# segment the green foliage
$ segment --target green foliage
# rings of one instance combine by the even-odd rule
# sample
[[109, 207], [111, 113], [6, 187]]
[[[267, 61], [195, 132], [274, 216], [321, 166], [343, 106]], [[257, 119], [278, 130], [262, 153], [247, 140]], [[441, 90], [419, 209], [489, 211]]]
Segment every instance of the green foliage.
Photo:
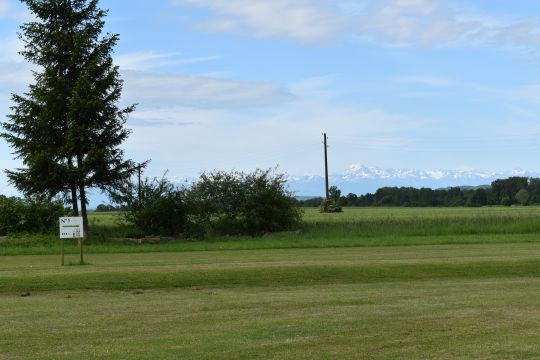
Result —
[[[497, 207], [476, 208], [414, 208], [397, 207], [347, 208], [343, 214], [322, 214], [316, 209], [304, 209], [303, 220], [297, 231], [281, 232], [260, 237], [207, 235], [204, 242], [179, 239], [157, 245], [151, 244], [134, 245], [127, 242], [119, 242], [113, 239], [120, 237], [145, 237], [143, 233], [132, 225], [125, 222], [122, 214], [106, 213], [91, 213], [90, 244], [87, 248], [90, 253], [109, 253], [178, 252], [261, 249], [306, 248], [324, 248], [451, 244], [498, 244], [538, 243], [538, 235], [540, 231], [540, 206], [520, 207]], [[58, 254], [58, 234], [47, 235], [27, 234], [0, 240], [0, 256], [7, 255]], [[66, 253], [78, 254], [78, 250], [75, 242], [67, 242]]]
[[354, 194], [349, 194], [345, 197], [340, 197], [337, 205], [348, 206], [394, 206], [417, 207], [444, 207], [465, 206], [476, 207], [490, 205], [497, 205], [510, 206], [516, 204], [526, 205], [533, 204], [540, 204], [540, 179], [521, 177], [513, 177], [506, 179], [500, 179], [493, 182], [490, 187], [485, 186], [476, 188], [466, 187], [462, 188], [456, 187], [435, 190], [427, 188], [418, 189], [410, 187], [384, 187], [379, 189], [373, 194], [367, 194], [358, 196]]
[[[508, 200], [510, 204], [515, 204], [518, 202], [515, 196], [521, 189], [527, 189], [529, 185], [529, 179], [525, 177], [512, 177], [507, 179], [501, 179], [497, 180], [492, 183], [491, 187], [497, 199], [500, 199], [502, 205], [507, 205]], [[502, 203], [504, 198], [505, 204]]]
[[470, 207], [477, 207], [484, 206], [488, 204], [488, 200], [486, 190], [482, 189], [478, 189], [478, 190], [470, 192], [469, 196], [468, 197], [466, 205]]
[[515, 196], [516, 200], [522, 205], [529, 205], [529, 201], [531, 197], [529, 192], [527, 189], [523, 188], [519, 190]]
[[119, 210], [118, 208], [112, 205], [108, 204], [100, 204], [96, 207], [96, 211], [99, 212], [114, 212]]
[[337, 204], [337, 206], [342, 208], [347, 206], [347, 198], [343, 196], [341, 196], [338, 201]]
[[190, 222], [195, 226], [200, 235], [210, 230], [218, 234], [227, 235], [247, 234], [253, 236], [268, 233], [290, 230], [299, 225], [301, 218], [301, 213], [292, 194], [286, 189], [286, 180], [284, 174], [277, 174], [271, 170], [257, 170], [252, 173], [233, 171], [229, 172], [219, 171], [204, 173], [188, 192], [190, 211], [194, 211], [190, 214]]
[[338, 206], [332, 198], [330, 199], [324, 199], [321, 204], [320, 207], [320, 212], [323, 213], [339, 213], [343, 212], [343, 211], [342, 207]]
[[22, 199], [13, 197], [10, 198], [0, 195], [0, 236], [13, 235], [24, 233], [49, 233], [55, 231], [58, 226], [58, 218], [67, 214], [61, 201], [50, 201], [31, 198]]
[[312, 207], [316, 208], [320, 207], [321, 204], [324, 199], [325, 198], [320, 197], [317, 197], [308, 199], [304, 200], [301, 200], [297, 201], [297, 205], [301, 207]]
[[529, 181], [528, 192], [529, 190], [530, 196], [529, 203], [532, 204], [540, 204], [540, 179], [536, 178], [530, 178]]
[[512, 205], [512, 201], [511, 201], [510, 197], [506, 196], [503, 196], [501, 199], [500, 203], [502, 206], [506, 206], [508, 207]]
[[329, 196], [332, 201], [337, 204], [341, 196], [341, 190], [336, 186], [331, 186], [329, 189]]
[[25, 49], [20, 53], [27, 61], [35, 65], [34, 82], [24, 94], [11, 96], [14, 105], [7, 121], [1, 124], [5, 131], [2, 135], [13, 149], [16, 157], [23, 162], [25, 167], [6, 171], [9, 181], [26, 195], [37, 195], [51, 198], [59, 194], [66, 195], [72, 202], [73, 212], [78, 212], [77, 199], [80, 199], [82, 215], [87, 226], [86, 203], [86, 188], [91, 187], [107, 191], [123, 182], [135, 169], [133, 162], [123, 159], [123, 151], [119, 146], [129, 137], [130, 131], [124, 127], [128, 115], [134, 110], [134, 106], [120, 108], [116, 105], [120, 100], [123, 86], [118, 67], [114, 65], [112, 55], [119, 38], [115, 33], [102, 35], [105, 25], [104, 19], [108, 11], [98, 8], [98, 0], [23, 0], [32, 14], [32, 20], [22, 26], [20, 36]]
[[185, 198], [185, 191], [177, 187], [164, 177], [160, 178], [146, 179], [141, 182], [140, 188], [132, 186], [128, 186], [120, 197], [126, 210], [125, 215], [127, 221], [133, 224], [145, 235], [153, 235], [176, 236], [184, 232], [186, 225], [188, 211]]
[[126, 219], [144, 233], [176, 236], [181, 234], [201, 239], [209, 234], [228, 235], [256, 235], [289, 230], [300, 224], [301, 211], [296, 205], [296, 201], [286, 188], [286, 180], [284, 174], [276, 174], [271, 170], [258, 170], [252, 173], [217, 171], [203, 174], [189, 189], [178, 188], [165, 178], [149, 180], [145, 178], [140, 187], [129, 184], [115, 193], [113, 199], [127, 210]]

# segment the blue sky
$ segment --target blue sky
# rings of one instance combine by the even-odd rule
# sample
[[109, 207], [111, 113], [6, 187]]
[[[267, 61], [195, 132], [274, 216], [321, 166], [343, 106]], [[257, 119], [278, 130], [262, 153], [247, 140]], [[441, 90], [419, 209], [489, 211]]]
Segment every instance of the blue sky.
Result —
[[[125, 146], [127, 155], [137, 161], [152, 159], [147, 175], [161, 175], [166, 169], [171, 177], [195, 176], [203, 170], [232, 169], [251, 170], [279, 165], [280, 169], [292, 175], [320, 174], [322, 161], [321, 132], [329, 133], [331, 172], [342, 173], [351, 165], [360, 163], [385, 168], [510, 170], [518, 168], [540, 172], [540, 120], [540, 2], [533, 0], [488, 0], [466, 1], [421, 0], [101, 0], [100, 6], [110, 10], [106, 31], [121, 34], [115, 57], [125, 81], [124, 103], [139, 103], [139, 107], [127, 123], [134, 132]], [[16, 54], [21, 45], [16, 35], [19, 24], [32, 18], [16, 0], [0, 0], [0, 118], [9, 113], [9, 92], [22, 92], [30, 81], [29, 66]], [[0, 142], [0, 162], [3, 168], [17, 166], [6, 144]], [[4, 177], [0, 174], [0, 191], [8, 193]]]

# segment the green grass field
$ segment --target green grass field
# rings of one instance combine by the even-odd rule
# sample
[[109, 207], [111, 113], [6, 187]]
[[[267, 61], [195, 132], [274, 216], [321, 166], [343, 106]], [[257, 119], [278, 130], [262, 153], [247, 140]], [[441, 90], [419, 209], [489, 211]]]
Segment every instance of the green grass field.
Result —
[[[216, 238], [204, 243], [177, 241], [168, 244], [142, 246], [113, 244], [103, 241], [88, 247], [87, 265], [59, 267], [59, 255], [8, 255], [46, 253], [57, 248], [46, 242], [37, 246], [28, 239], [25, 247], [4, 242], [0, 266], [0, 359], [257, 359], [539, 359], [540, 352], [540, 207], [517, 208], [445, 209], [346, 209], [346, 213], [329, 215], [308, 211], [301, 233], [276, 234], [259, 238]], [[95, 214], [94, 223], [104, 228], [117, 226], [109, 215]], [[65, 259], [76, 263], [77, 257], [73, 252]]]
[[[147, 244], [138, 246], [113, 242], [111, 238], [123, 236], [129, 228], [118, 214], [93, 213], [90, 217], [90, 228], [91, 240], [86, 249], [92, 253], [112, 253], [161, 252], [267, 249], [298, 248], [310, 248], [413, 245], [511, 243], [536, 242], [540, 233], [540, 207], [488, 207], [479, 208], [347, 208], [343, 214], [321, 214], [315, 209], [305, 209], [304, 222], [297, 231], [274, 234], [262, 237], [211, 237], [202, 242], [181, 239], [157, 246]], [[24, 236], [0, 240], [0, 255], [37, 255], [56, 254], [59, 250], [59, 242], [57, 234]], [[67, 253], [77, 253], [75, 241], [67, 244]]]

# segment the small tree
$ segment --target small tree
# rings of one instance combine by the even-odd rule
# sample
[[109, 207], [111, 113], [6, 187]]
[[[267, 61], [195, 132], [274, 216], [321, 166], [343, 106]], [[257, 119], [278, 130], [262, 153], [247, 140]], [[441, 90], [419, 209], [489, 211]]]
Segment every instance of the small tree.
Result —
[[342, 212], [342, 208], [340, 204], [341, 194], [341, 190], [336, 186], [331, 186], [329, 189], [329, 198], [323, 200], [320, 206], [320, 212], [325, 213], [331, 213]]
[[332, 199], [324, 199], [321, 204], [320, 207], [320, 212], [323, 213], [339, 213], [343, 212], [343, 211], [342, 207], [337, 205]]

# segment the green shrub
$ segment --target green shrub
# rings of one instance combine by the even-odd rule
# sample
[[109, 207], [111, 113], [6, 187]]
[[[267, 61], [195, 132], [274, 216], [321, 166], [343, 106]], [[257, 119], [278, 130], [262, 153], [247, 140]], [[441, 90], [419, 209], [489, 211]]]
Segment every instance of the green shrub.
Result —
[[0, 236], [12, 235], [20, 233], [51, 233], [57, 230], [59, 217], [66, 215], [67, 212], [61, 201], [53, 201], [30, 198], [23, 199], [14, 197], [7, 197], [0, 194]]
[[230, 172], [218, 171], [202, 174], [200, 178], [188, 191], [189, 205], [191, 213], [189, 221], [194, 229], [198, 232], [198, 236], [209, 231], [222, 235], [254, 235], [290, 230], [299, 224], [301, 219], [301, 210], [297, 208], [293, 194], [287, 191], [285, 174], [277, 174], [272, 170], [257, 170], [252, 173], [247, 173], [235, 171]]
[[185, 191], [177, 187], [164, 177], [160, 179], [145, 179], [141, 184], [141, 189], [131, 186], [123, 190], [122, 194], [116, 198], [122, 201], [126, 210], [125, 215], [128, 222], [136, 226], [140, 233], [148, 235], [176, 236], [184, 232], [187, 218], [187, 209], [185, 199]]
[[503, 197], [502, 197], [501, 201], [501, 205], [506, 206], [511, 206], [512, 204], [510, 197], [506, 196], [505, 196]]
[[143, 181], [139, 190], [137, 186], [130, 185], [116, 195], [114, 199], [125, 208], [127, 220], [147, 235], [183, 235], [203, 239], [209, 232], [221, 235], [254, 235], [290, 230], [298, 226], [301, 220], [301, 211], [296, 205], [296, 201], [293, 196], [286, 188], [286, 180], [284, 174], [277, 174], [271, 170], [257, 170], [252, 173], [216, 171], [202, 174], [198, 180], [188, 189], [176, 187], [165, 178]]
[[341, 206], [336, 205], [336, 203], [331, 199], [324, 199], [321, 204], [320, 207], [320, 212], [323, 213], [339, 213], [343, 212], [343, 210]]

